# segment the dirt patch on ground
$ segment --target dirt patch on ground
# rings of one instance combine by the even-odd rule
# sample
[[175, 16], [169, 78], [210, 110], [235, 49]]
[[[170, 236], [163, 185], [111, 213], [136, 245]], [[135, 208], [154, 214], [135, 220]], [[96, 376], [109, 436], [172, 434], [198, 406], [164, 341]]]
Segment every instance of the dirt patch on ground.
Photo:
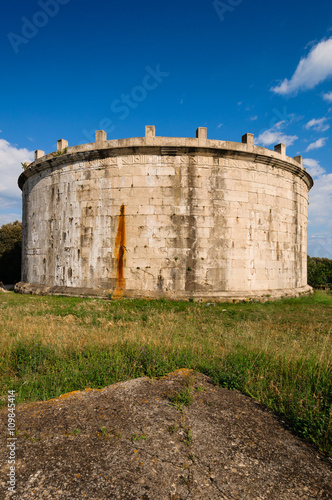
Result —
[[[16, 409], [17, 434], [16, 449], [16, 493], [8, 493], [6, 481], [9, 470], [7, 444], [7, 408], [0, 410], [0, 499], [123, 499], [129, 500], [188, 499], [266, 499], [271, 500], [332, 499], [332, 469], [315, 451], [291, 434], [273, 414], [240, 393], [215, 387], [207, 377], [187, 370], [179, 370], [159, 380], [142, 378], [116, 384], [103, 389], [71, 393], [50, 401], [18, 405]], [[192, 402], [188, 407], [181, 404], [192, 396]], [[181, 394], [170, 403], [170, 397]]]

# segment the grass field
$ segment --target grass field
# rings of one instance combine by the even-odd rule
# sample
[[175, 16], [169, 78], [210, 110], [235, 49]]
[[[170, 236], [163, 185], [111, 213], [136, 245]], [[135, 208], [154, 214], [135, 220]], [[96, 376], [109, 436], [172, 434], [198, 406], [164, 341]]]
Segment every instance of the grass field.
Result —
[[283, 417], [295, 433], [312, 443], [328, 456], [332, 455], [332, 293], [316, 292], [313, 296], [264, 303], [215, 304], [211, 305], [188, 302], [177, 302], [138, 300], [105, 301], [94, 299], [17, 295], [13, 293], [0, 294], [0, 394], [4, 395], [13, 388], [18, 394], [17, 401], [31, 401], [51, 398], [70, 391], [87, 388], [100, 388], [118, 381], [143, 376], [158, 377], [178, 368], [187, 367], [207, 374], [220, 386], [239, 390], [259, 401]]

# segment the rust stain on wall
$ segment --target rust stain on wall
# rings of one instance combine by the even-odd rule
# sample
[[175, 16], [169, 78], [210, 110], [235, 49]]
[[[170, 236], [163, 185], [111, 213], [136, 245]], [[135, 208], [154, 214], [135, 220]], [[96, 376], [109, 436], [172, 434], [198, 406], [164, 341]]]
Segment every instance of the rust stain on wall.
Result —
[[122, 205], [120, 209], [120, 214], [119, 216], [117, 233], [115, 243], [116, 269], [117, 272], [116, 277], [116, 289], [114, 293], [115, 298], [122, 296], [123, 291], [125, 287], [124, 264], [125, 260], [126, 240], [125, 215], [125, 205]]

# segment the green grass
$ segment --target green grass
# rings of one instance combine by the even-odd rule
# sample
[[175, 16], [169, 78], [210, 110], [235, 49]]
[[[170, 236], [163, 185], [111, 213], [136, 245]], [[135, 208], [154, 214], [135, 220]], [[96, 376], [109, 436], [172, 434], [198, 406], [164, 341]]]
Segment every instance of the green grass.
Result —
[[170, 405], [175, 407], [176, 409], [181, 410], [182, 410], [184, 406], [188, 406], [192, 403], [193, 399], [193, 390], [189, 387], [186, 388], [178, 392], [173, 396], [169, 396], [170, 404]]
[[[142, 376], [159, 377], [178, 368], [190, 368], [208, 375], [220, 386], [238, 390], [259, 401], [284, 418], [295, 433], [310, 442], [327, 455], [332, 456], [332, 293], [317, 292], [313, 296], [262, 303], [217, 304], [213, 307], [193, 302], [170, 302], [163, 300], [129, 300], [105, 301], [94, 299], [28, 296], [9, 293], [0, 295], [0, 394], [5, 396], [10, 388], [17, 391], [17, 402], [49, 399], [71, 391], [87, 388], [100, 388], [119, 381]], [[172, 403], [182, 407], [190, 404], [193, 391], [188, 386], [174, 396]]]

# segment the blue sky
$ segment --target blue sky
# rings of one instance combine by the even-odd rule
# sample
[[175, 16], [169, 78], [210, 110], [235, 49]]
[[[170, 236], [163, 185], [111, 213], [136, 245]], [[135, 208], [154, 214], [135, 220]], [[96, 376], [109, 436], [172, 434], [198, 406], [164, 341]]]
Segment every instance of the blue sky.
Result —
[[306, 168], [314, 175], [315, 185], [310, 194], [308, 237], [308, 251], [310, 255], [332, 257], [332, 144], [331, 135], [332, 101], [332, 4], [326, 0], [309, 1], [221, 0], [145, 1], [107, 2], [100, 0], [14, 0], [3, 3], [0, 23], [0, 39], [2, 71], [0, 88], [0, 225], [21, 218], [21, 193], [17, 185], [17, 178], [21, 171], [21, 162], [32, 160], [34, 150], [55, 151], [57, 139], [64, 138], [72, 145], [94, 141], [94, 130], [105, 129], [109, 138], [144, 136], [144, 125], [156, 125], [156, 135], [194, 137], [197, 126], [207, 126], [208, 138], [240, 142], [244, 132], [254, 133], [256, 143], [271, 149], [279, 142], [286, 143], [288, 156], [303, 155]]

